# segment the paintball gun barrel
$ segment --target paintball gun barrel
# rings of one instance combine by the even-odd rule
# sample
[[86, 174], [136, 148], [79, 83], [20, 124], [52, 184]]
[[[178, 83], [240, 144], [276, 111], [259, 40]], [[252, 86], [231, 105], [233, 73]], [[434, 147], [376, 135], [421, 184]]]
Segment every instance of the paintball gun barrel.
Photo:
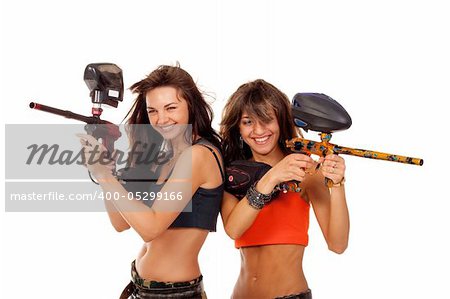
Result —
[[102, 139], [103, 146], [105, 146], [109, 153], [112, 153], [114, 149], [114, 143], [121, 135], [120, 131], [117, 125], [105, 120], [100, 119], [98, 116], [86, 116], [74, 113], [70, 111], [64, 110], [32, 102], [28, 105], [33, 109], [40, 110], [46, 112], [62, 116], [66, 118], [77, 120], [86, 123], [85, 127], [85, 131], [97, 139]]
[[292, 103], [292, 109], [295, 125], [304, 129], [321, 132], [320, 134], [321, 142], [318, 142], [301, 138], [294, 138], [286, 141], [286, 145], [291, 151], [310, 155], [313, 154], [324, 157], [328, 154], [344, 154], [367, 158], [383, 160], [418, 165], [423, 165], [423, 159], [373, 151], [340, 146], [335, 144], [329, 143], [333, 132], [347, 129], [351, 126], [352, 122], [350, 117], [346, 110], [336, 101], [327, 95], [316, 93], [299, 93], [294, 96]]

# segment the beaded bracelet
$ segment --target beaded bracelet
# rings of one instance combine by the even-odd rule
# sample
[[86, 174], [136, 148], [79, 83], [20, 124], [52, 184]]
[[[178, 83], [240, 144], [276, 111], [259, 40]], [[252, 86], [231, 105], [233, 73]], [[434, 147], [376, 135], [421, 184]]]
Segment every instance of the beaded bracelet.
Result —
[[260, 210], [261, 209], [268, 203], [277, 195], [278, 195], [279, 190], [274, 189], [271, 193], [267, 194], [264, 194], [256, 190], [256, 185], [259, 181], [255, 181], [247, 191], [246, 196], [247, 199], [249, 203], [249, 205], [256, 209]]

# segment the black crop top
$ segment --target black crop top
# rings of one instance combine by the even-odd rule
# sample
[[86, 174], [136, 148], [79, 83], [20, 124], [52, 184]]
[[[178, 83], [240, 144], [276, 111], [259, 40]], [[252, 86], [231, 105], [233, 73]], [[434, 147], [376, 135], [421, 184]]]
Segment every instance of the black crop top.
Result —
[[[209, 149], [214, 156], [218, 164], [222, 179], [222, 184], [217, 187], [210, 189], [199, 187], [194, 194], [192, 198], [183, 211], [178, 216], [170, 226], [169, 228], [190, 227], [200, 228], [214, 232], [216, 231], [217, 218], [220, 211], [224, 188], [224, 174], [218, 157], [212, 148], [213, 146], [215, 148], [210, 142], [204, 139], [200, 139], [196, 144], [201, 145]], [[146, 183], [145, 191], [157, 193], [163, 188], [164, 184], [157, 184], [155, 180], [150, 180], [151, 182]], [[156, 172], [151, 174], [151, 177], [155, 178], [159, 177], [160, 168], [156, 170]], [[146, 205], [151, 206], [154, 201], [143, 201]], [[129, 191], [130, 191], [128, 187], [132, 187], [128, 182], [124, 187]]]

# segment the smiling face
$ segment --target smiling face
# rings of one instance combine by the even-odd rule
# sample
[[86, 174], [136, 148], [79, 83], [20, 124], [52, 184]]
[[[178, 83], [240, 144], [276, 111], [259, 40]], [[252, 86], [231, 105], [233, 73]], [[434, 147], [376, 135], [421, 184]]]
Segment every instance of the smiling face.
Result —
[[272, 110], [268, 115], [271, 119], [265, 122], [252, 115], [249, 115], [245, 110], [242, 115], [239, 126], [240, 133], [244, 142], [249, 146], [254, 155], [256, 154], [261, 155], [267, 155], [274, 151], [279, 149], [278, 141], [280, 137], [280, 128], [274, 111]]
[[186, 128], [189, 121], [189, 113], [187, 101], [178, 95], [177, 89], [171, 86], [161, 86], [163, 87], [158, 87], [151, 90], [146, 93], [146, 101], [148, 117], [151, 125], [155, 128], [156, 131], [162, 135], [164, 139], [169, 140], [173, 139], [182, 135]]

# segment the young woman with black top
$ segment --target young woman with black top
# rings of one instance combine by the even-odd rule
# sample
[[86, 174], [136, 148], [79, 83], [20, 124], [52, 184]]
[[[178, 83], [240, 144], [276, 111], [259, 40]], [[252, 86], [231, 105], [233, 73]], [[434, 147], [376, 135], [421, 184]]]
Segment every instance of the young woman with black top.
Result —
[[[223, 168], [220, 150], [220, 138], [211, 127], [212, 111], [189, 74], [178, 66], [160, 66], [142, 80], [132, 85], [131, 90], [138, 95], [127, 120], [131, 148], [138, 140], [142, 146], [143, 141], [152, 143], [145, 130], [139, 129], [139, 125], [146, 124], [156, 133], [155, 142], [163, 150], [163, 145], [170, 145], [171, 153], [164, 162], [147, 165], [144, 171], [152, 174], [155, 180], [148, 183], [145, 192], [160, 195], [160, 199], [170, 197], [176, 200], [154, 200], [145, 204], [136, 199], [129, 201], [128, 185], [120, 182], [113, 175], [109, 166], [98, 163], [87, 165], [90, 172], [99, 182], [103, 191], [119, 195], [119, 200], [106, 201], [108, 213], [113, 227], [120, 232], [130, 228], [137, 232], [145, 243], [132, 265], [132, 279], [120, 298], [206, 298], [198, 258], [199, 253], [209, 232], [216, 230], [216, 223], [223, 194]], [[96, 146], [103, 148], [91, 135], [79, 135], [87, 157]], [[131, 158], [130, 169], [137, 167]]]

